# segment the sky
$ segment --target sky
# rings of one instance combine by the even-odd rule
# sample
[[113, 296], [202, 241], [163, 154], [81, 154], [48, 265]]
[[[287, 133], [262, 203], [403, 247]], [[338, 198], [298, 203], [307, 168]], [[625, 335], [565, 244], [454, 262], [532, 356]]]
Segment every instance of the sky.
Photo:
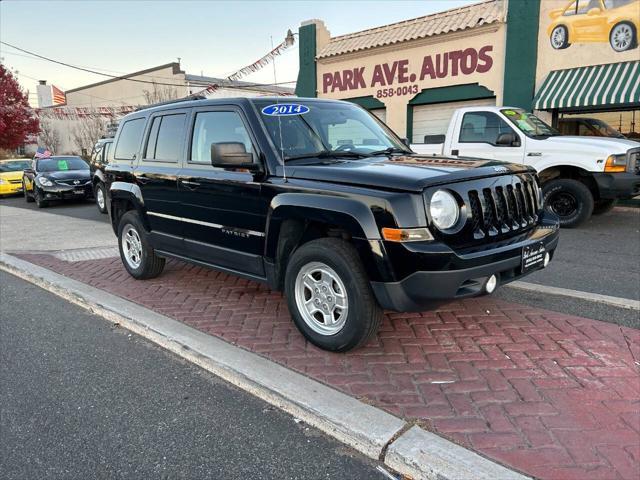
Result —
[[[288, 29], [296, 32], [302, 21], [316, 18], [324, 21], [332, 36], [336, 36], [470, 4], [477, 0], [313, 1], [212, 1], [163, 0], [149, 1], [127, 0], [66, 0], [62, 1], [0, 0], [0, 40], [53, 59], [115, 75], [124, 74], [179, 60], [186, 73], [218, 77], [224, 77], [262, 57], [275, 45], [283, 41]], [[107, 77], [79, 71], [29, 56], [0, 44], [0, 59], [13, 71], [24, 89], [29, 91], [31, 103], [35, 105], [36, 83], [40, 78], [65, 90], [103, 80]], [[296, 81], [298, 67], [298, 48], [297, 43], [276, 59], [276, 82]], [[270, 65], [259, 71], [242, 80], [260, 83], [274, 83], [274, 68]]]

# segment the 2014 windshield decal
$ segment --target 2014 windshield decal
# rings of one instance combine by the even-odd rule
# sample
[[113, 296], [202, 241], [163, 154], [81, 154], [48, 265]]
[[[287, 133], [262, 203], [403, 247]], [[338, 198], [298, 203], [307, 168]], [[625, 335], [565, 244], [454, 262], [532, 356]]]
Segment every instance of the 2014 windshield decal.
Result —
[[277, 116], [300, 115], [309, 112], [309, 107], [300, 104], [288, 103], [281, 104], [273, 104], [265, 107], [261, 110], [264, 115], [273, 116]]

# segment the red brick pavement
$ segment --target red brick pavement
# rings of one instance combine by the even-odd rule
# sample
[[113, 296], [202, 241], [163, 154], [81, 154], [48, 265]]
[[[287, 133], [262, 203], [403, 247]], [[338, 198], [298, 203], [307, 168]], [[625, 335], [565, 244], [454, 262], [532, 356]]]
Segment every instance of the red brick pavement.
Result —
[[163, 275], [154, 280], [135, 281], [126, 273], [118, 259], [66, 263], [47, 255], [20, 255], [26, 259], [83, 282], [138, 303], [291, 368], [406, 419], [417, 421], [423, 426], [502, 463], [536, 477], [548, 479], [640, 479], [640, 331], [601, 322], [499, 301], [488, 297], [449, 304], [436, 311], [408, 314], [388, 313], [377, 336], [363, 348], [347, 354], [326, 353], [305, 342], [292, 323], [283, 297], [258, 283], [170, 260]]

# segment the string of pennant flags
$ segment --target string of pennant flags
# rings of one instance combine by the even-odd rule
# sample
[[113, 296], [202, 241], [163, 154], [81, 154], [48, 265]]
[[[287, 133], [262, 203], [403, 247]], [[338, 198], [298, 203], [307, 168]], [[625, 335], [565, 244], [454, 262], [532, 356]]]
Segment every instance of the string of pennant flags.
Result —
[[[41, 108], [35, 109], [36, 115], [63, 119], [95, 118], [102, 117], [106, 117], [115, 118], [135, 111], [140, 106], [126, 105], [125, 106], [107, 107], [74, 107], [62, 106], [50, 108]], [[288, 31], [287, 38], [258, 60], [238, 70], [224, 79], [228, 81], [236, 81], [252, 73], [259, 71], [274, 60], [276, 56], [281, 55], [283, 51], [292, 46], [294, 42], [292, 32]], [[188, 97], [205, 96], [214, 92], [223, 87], [215, 83], [208, 85], [203, 89], [188, 96]]]

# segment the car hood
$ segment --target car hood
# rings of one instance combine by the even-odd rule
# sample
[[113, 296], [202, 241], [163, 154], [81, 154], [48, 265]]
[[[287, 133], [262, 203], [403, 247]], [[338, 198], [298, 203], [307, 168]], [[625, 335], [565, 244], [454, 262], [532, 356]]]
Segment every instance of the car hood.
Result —
[[404, 155], [390, 157], [384, 156], [358, 159], [343, 159], [327, 161], [323, 160], [307, 161], [303, 164], [286, 164], [286, 176], [292, 178], [377, 187], [389, 190], [421, 191], [430, 186], [507, 174], [534, 171], [528, 166], [493, 160], [459, 157], [449, 157], [425, 155]]
[[540, 141], [544, 145], [548, 147], [553, 147], [560, 148], [566, 151], [567, 150], [579, 149], [581, 151], [606, 155], [625, 153], [630, 149], [640, 147], [640, 143], [629, 139], [621, 139], [609, 137], [566, 136], [552, 136]]
[[86, 180], [90, 179], [90, 170], [65, 170], [64, 171], [44, 172], [40, 173], [40, 175], [57, 181], [62, 180], [73, 180], [77, 179], [82, 180]]
[[11, 172], [0, 172], [0, 178], [4, 179], [5, 180], [18, 180], [22, 179], [23, 173], [22, 171], [13, 171]]

